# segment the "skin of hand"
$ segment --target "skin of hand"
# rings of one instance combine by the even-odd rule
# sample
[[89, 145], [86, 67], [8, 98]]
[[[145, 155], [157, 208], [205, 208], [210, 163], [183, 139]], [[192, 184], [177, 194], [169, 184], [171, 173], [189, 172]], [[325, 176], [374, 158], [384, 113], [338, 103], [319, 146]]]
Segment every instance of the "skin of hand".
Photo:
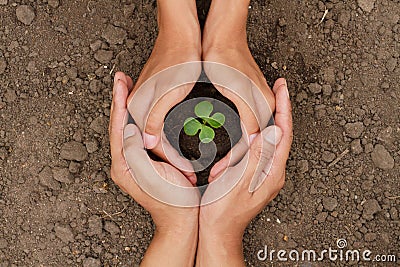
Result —
[[[242, 247], [242, 239], [245, 228], [256, 215], [277, 195], [284, 184], [285, 178], [285, 169], [293, 137], [292, 124], [291, 105], [286, 83], [274, 88], [277, 105], [275, 116], [275, 126], [268, 127], [255, 137], [251, 144], [248, 154], [248, 164], [243, 177], [233, 189], [221, 199], [200, 208], [199, 225], [199, 240], [196, 266], [245, 266]], [[249, 193], [249, 187], [252, 180], [257, 168], [258, 160], [265, 162], [271, 162], [271, 169], [260, 173], [261, 177], [266, 179], [256, 191]], [[225, 177], [229, 177], [239, 171], [247, 163], [244, 159], [235, 166], [227, 168]], [[211, 183], [202, 198], [207, 198], [208, 190], [213, 190]], [[261, 146], [262, 140], [267, 142]], [[276, 149], [274, 154], [275, 144]]]
[[[210, 9], [204, 29], [202, 43], [202, 51], [203, 60], [223, 64], [233, 68], [240, 72], [253, 83], [236, 86], [234, 82], [229, 90], [220, 86], [216, 85], [216, 87], [222, 94], [233, 102], [238, 109], [240, 117], [245, 119], [242, 126], [244, 134], [238, 144], [222, 159], [214, 165], [210, 173], [209, 182], [211, 182], [226, 168], [235, 164], [241, 159], [248, 149], [248, 144], [256, 135], [262, 129], [266, 126], [275, 109], [275, 97], [272, 91], [268, 85], [264, 76], [251, 54], [247, 41], [246, 25], [248, 13], [249, 0], [233, 0], [229, 1], [219, 0], [213, 0]], [[205, 70], [211, 81], [220, 79], [217, 70], [215, 75]], [[273, 87], [278, 87], [285, 82], [283, 79], [278, 79]], [[264, 95], [264, 100], [259, 99]], [[267, 108], [265, 103], [269, 103]], [[238, 83], [244, 83], [242, 80]], [[233, 74], [234, 77], [239, 75]]]
[[[112, 158], [111, 173], [112, 178], [119, 187], [133, 198], [150, 213], [156, 226], [155, 234], [142, 262], [142, 266], [193, 266], [196, 249], [198, 233], [198, 208], [183, 208], [171, 206], [163, 203], [153, 198], [141, 189], [133, 178], [131, 174], [143, 174], [154, 175], [154, 170], [150, 168], [146, 168], [146, 170], [139, 170], [135, 166], [132, 170], [128, 166], [125, 155], [130, 155], [130, 150], [134, 155], [134, 161], [139, 162], [137, 165], [141, 167], [145, 164], [151, 163], [156, 169], [159, 175], [165, 179], [184, 186], [191, 186], [190, 182], [186, 179], [184, 175], [172, 166], [163, 162], [154, 162], [149, 159], [143, 143], [142, 137], [138, 128], [131, 124], [125, 127], [126, 121], [127, 109], [126, 102], [128, 95], [128, 88], [132, 82], [129, 77], [119, 75], [114, 83], [109, 129], [111, 153]], [[200, 201], [198, 195], [187, 196], [195, 198]]]
[[[275, 109], [275, 98], [273, 93], [268, 85], [264, 76], [251, 54], [247, 41], [246, 25], [248, 12], [249, 0], [233, 0], [229, 1], [221, 0], [213, 0], [208, 15], [203, 34], [202, 45], [202, 54], [203, 60], [223, 64], [233, 68], [239, 71], [254, 83], [253, 85], [233, 86], [229, 90], [220, 86], [216, 85], [216, 87], [222, 94], [233, 102], [238, 109], [241, 118], [247, 118], [242, 122], [248, 136], [257, 133], [265, 127], [269, 117], [265, 115], [267, 112], [271, 116]], [[226, 163], [216, 164], [215, 169], [211, 171], [211, 177], [215, 177], [219, 172], [227, 167]], [[218, 72], [214, 75], [205, 69], [207, 75], [212, 81], [219, 78]], [[259, 96], [264, 96], [265, 100], [260, 104]], [[266, 107], [265, 102], [269, 104], [269, 109]], [[246, 140], [242, 140], [241, 143], [246, 143]], [[242, 138], [247, 140], [247, 136]], [[243, 154], [236, 157], [240, 158]]]
[[[166, 88], [162, 87], [163, 81], [157, 83], [146, 92], [142, 94], [136, 94], [139, 88], [147, 81], [156, 74], [170, 67], [187, 62], [192, 62], [201, 60], [201, 35], [200, 28], [197, 16], [196, 4], [195, 0], [158, 0], [157, 4], [159, 32], [152, 52], [130, 94], [128, 98], [128, 109], [139, 128], [143, 133], [144, 144], [147, 149], [151, 149], [153, 153], [160, 157], [165, 161], [169, 161], [163, 149], [163, 145], [170, 146], [169, 144], [162, 144], [162, 129], [165, 116], [170, 109], [184, 99], [193, 88], [194, 84], [188, 84], [169, 91], [170, 88]], [[176, 164], [171, 162], [174, 166], [178, 166], [189, 171], [182, 171], [192, 183], [196, 183], [196, 178], [194, 174], [191, 170], [193, 166], [181, 161]], [[201, 70], [201, 63], [198, 62], [198, 68], [193, 69], [191, 75], [199, 77]], [[121, 72], [116, 75], [123, 75]]]

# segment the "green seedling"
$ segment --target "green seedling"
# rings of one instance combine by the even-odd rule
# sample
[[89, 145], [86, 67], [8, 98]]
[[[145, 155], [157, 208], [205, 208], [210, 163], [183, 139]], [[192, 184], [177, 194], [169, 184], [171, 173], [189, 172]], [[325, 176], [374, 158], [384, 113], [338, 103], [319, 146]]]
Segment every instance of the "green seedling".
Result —
[[202, 101], [196, 105], [194, 111], [197, 117], [197, 118], [190, 117], [185, 120], [184, 125], [184, 131], [186, 135], [191, 136], [195, 136], [200, 130], [199, 138], [202, 143], [210, 143], [214, 139], [215, 135], [214, 129], [220, 128], [224, 125], [225, 121], [225, 115], [218, 112], [214, 114], [210, 117], [213, 110], [213, 105], [208, 101]]

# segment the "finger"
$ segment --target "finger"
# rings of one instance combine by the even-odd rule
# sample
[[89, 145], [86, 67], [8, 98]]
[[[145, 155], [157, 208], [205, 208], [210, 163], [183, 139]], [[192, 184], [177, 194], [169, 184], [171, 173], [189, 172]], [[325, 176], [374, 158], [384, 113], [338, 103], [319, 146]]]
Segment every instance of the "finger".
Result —
[[274, 159], [272, 163], [271, 169], [269, 173], [267, 178], [260, 188], [254, 193], [263, 195], [268, 194], [273, 194], [278, 191], [282, 188], [285, 180], [285, 175], [282, 175], [285, 173], [286, 163], [288, 158], [293, 137], [292, 118], [291, 105], [287, 89], [286, 81], [273, 88], [275, 93], [277, 106], [276, 110], [275, 121], [276, 125], [282, 130], [282, 138], [280, 142], [277, 146]]
[[122, 148], [123, 150], [123, 142], [122, 138], [123, 134], [123, 129], [125, 124], [126, 110], [126, 101], [128, 92], [126, 84], [120, 78], [124, 79], [125, 75], [122, 73], [117, 73], [115, 76], [112, 104], [110, 116], [109, 131], [110, 138], [111, 156], [114, 158], [119, 158], [123, 157]]
[[263, 130], [259, 137], [255, 142], [261, 142], [261, 148], [259, 148], [259, 144], [254, 145], [255, 149], [250, 151], [254, 153], [250, 157], [250, 161], [258, 159], [258, 164], [251, 180], [249, 188], [249, 192], [251, 193], [257, 190], [264, 180], [269, 172], [273, 161], [276, 148], [277, 144], [281, 141], [282, 133], [281, 129], [276, 126], [270, 126]]
[[128, 87], [128, 91], [131, 92], [133, 88], [133, 81], [131, 77], [127, 75], [125, 75], [127, 87]]
[[124, 162], [125, 168], [121, 170], [117, 177], [113, 177], [113, 180], [122, 188], [127, 192], [135, 199], [142, 199], [146, 198], [143, 191], [140, 188], [134, 178], [135, 174], [134, 170], [131, 170], [129, 166], [131, 166], [132, 162], [136, 157], [139, 158], [147, 157], [147, 154], [143, 148], [143, 144], [139, 129], [134, 124], [130, 124], [124, 127], [121, 139], [123, 143], [123, 149], [121, 162]]
[[239, 94], [239, 92], [235, 92], [230, 88], [228, 89], [224, 87], [214, 84], [214, 85], [221, 94], [233, 102], [237, 108], [241, 118], [247, 118], [243, 123], [248, 134], [254, 134], [260, 130], [256, 112], [255, 110], [250, 107], [256, 107], [255, 101], [252, 94], [251, 84], [246, 84], [245, 90]]
[[157, 172], [159, 174], [165, 179], [170, 182], [176, 185], [184, 187], [191, 187], [196, 183], [191, 183], [191, 181], [189, 181], [181, 174], [182, 175], [177, 175], [176, 169], [171, 165], [167, 163], [163, 162], [153, 162], [155, 169]]
[[210, 183], [216, 179], [217, 177], [221, 175], [221, 173], [229, 167], [231, 167], [237, 164], [243, 157], [247, 152], [249, 148], [249, 143], [250, 141], [248, 137], [247, 139], [247, 134], [243, 134], [241, 138], [237, 144], [229, 151], [227, 155], [215, 164], [211, 169], [208, 181]]
[[[165, 203], [173, 205], [194, 207], [198, 205], [199, 199], [196, 188], [192, 187], [189, 181], [179, 171], [169, 164], [152, 161], [148, 156], [144, 146], [143, 140], [140, 134], [139, 128], [133, 124], [129, 124], [125, 127], [124, 134], [124, 147], [125, 157], [131, 173], [134, 179], [127, 179], [130, 181], [126, 181], [128, 189], [131, 195], [142, 194], [144, 192], [153, 198]], [[189, 191], [188, 188], [194, 189]]]
[[148, 149], [152, 149], [156, 147], [160, 141], [162, 132], [163, 124], [166, 115], [175, 105], [183, 100], [187, 95], [190, 91], [192, 87], [189, 85], [184, 85], [174, 89], [170, 91], [164, 95], [159, 96], [155, 96], [157, 102], [152, 109], [149, 114], [144, 126], [144, 137], [145, 147]]
[[159, 156], [160, 158], [174, 166], [176, 168], [180, 170], [193, 185], [197, 182], [197, 178], [194, 171], [192, 164], [185, 158], [181, 156], [178, 152], [170, 143], [166, 137], [164, 131], [162, 134], [161, 143], [154, 148], [152, 152]]
[[276, 163], [280, 168], [280, 169], [284, 170], [286, 165], [286, 161], [289, 155], [290, 149], [292, 143], [293, 137], [293, 128], [292, 109], [288, 91], [286, 81], [283, 79], [279, 79], [284, 81], [280, 84], [276, 85], [274, 88], [275, 95], [277, 104], [275, 118], [275, 123], [282, 131], [282, 140], [277, 148], [276, 154], [277, 158]]
[[286, 79], [282, 78], [280, 78], [275, 81], [275, 82], [272, 90], [276, 96], [278, 89], [282, 86], [286, 86], [287, 88], [287, 84]]

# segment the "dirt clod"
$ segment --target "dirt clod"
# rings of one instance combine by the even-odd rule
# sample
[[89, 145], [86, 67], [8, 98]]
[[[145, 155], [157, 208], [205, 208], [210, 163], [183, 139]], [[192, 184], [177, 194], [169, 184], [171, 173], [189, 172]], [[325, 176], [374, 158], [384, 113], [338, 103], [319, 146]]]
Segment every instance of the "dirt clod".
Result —
[[61, 186], [60, 187], [60, 183], [53, 178], [53, 173], [50, 167], [46, 166], [39, 174], [39, 181], [41, 185], [53, 190], [59, 190]]
[[365, 202], [363, 206], [363, 215], [362, 213], [363, 218], [368, 219], [366, 220], [371, 220], [375, 217], [372, 216], [374, 215], [381, 210], [381, 207], [376, 199], [370, 199], [366, 201]]
[[317, 83], [313, 83], [308, 86], [310, 92], [314, 94], [318, 94], [321, 93], [322, 89], [322, 86]]
[[102, 225], [102, 221], [100, 217], [96, 215], [92, 215], [88, 220], [88, 227], [87, 234], [88, 236], [92, 236], [96, 235], [99, 236], [102, 234], [102, 230], [103, 226]]
[[7, 103], [11, 103], [15, 101], [17, 98], [17, 96], [15, 90], [9, 89], [8, 88], [4, 95], [5, 100]]
[[70, 227], [68, 226], [64, 227], [60, 226], [55, 226], [54, 230], [56, 235], [59, 239], [65, 243], [73, 242], [74, 240], [74, 235]]
[[73, 182], [73, 177], [70, 172], [67, 168], [55, 168], [51, 171], [53, 171], [53, 178], [57, 181], [59, 182], [68, 184]]
[[94, 259], [96, 258], [88, 257], [90, 258], [85, 258], [83, 261], [83, 267], [100, 267], [101, 265], [101, 263], [99, 259]]
[[336, 157], [335, 153], [333, 153], [329, 151], [324, 151], [321, 156], [321, 159], [327, 163], [329, 163], [333, 161]]
[[335, 210], [336, 206], [337, 208], [338, 203], [337, 199], [330, 197], [326, 197], [324, 198], [323, 199], [323, 205], [326, 210], [331, 211]]
[[33, 21], [35, 18], [35, 13], [32, 7], [31, 7], [27, 5], [21, 5], [17, 7], [16, 12], [17, 19], [21, 22], [26, 25], [30, 25]]
[[345, 130], [348, 136], [352, 138], [359, 138], [363, 132], [364, 130], [364, 126], [362, 122], [356, 122], [354, 123], [347, 123], [345, 126]]
[[359, 6], [363, 11], [370, 12], [373, 10], [375, 3], [376, 0], [357, 0]]
[[119, 44], [123, 44], [123, 43], [127, 36], [127, 32], [123, 29], [119, 27], [109, 24], [106, 28], [102, 35], [102, 36], [108, 43], [112, 45]]
[[375, 166], [381, 169], [386, 170], [392, 169], [394, 166], [394, 160], [393, 158], [383, 145], [377, 144], [374, 148], [373, 152], [371, 153], [371, 157], [373, 162]]
[[84, 145], [81, 143], [75, 141], [71, 141], [71, 142], [64, 143], [61, 148], [60, 157], [67, 160], [82, 161], [86, 159], [88, 155], [88, 153]]
[[0, 74], [3, 74], [5, 71], [7, 67], [7, 63], [5, 59], [4, 58], [0, 58]]
[[86, 141], [85, 144], [87, 150], [89, 154], [96, 152], [98, 149], [99, 148], [98, 143], [96, 140], [88, 140], [90, 141]]
[[90, 128], [96, 132], [100, 134], [105, 134], [107, 131], [108, 127], [108, 123], [106, 118], [104, 117], [96, 117], [98, 118], [94, 119], [90, 125]]
[[112, 235], [114, 235], [114, 236], [119, 234], [120, 230], [116, 223], [115, 223], [111, 221], [106, 221], [104, 225], [104, 229]]
[[360, 139], [356, 139], [352, 141], [350, 145], [351, 149], [352, 152], [357, 155], [358, 154], [362, 153], [363, 151], [363, 150]]
[[94, 58], [99, 62], [104, 64], [108, 63], [112, 60], [113, 56], [113, 51], [101, 49], [95, 53]]
[[57, 8], [59, 5], [59, 0], [48, 0], [49, 7], [50, 6], [53, 8]]

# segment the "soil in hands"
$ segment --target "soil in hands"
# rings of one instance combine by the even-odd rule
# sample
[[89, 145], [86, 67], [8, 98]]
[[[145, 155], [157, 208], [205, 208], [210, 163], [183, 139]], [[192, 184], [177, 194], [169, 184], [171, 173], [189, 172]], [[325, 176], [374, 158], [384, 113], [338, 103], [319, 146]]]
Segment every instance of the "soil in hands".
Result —
[[[196, 104], [206, 98], [211, 98], [211, 101], [214, 107], [213, 113], [220, 112], [224, 114], [226, 118], [224, 126], [214, 129], [215, 133], [215, 137], [213, 140], [217, 149], [216, 155], [212, 163], [203, 170], [196, 172], [197, 178], [197, 185], [200, 186], [208, 184], [208, 179], [210, 171], [214, 164], [221, 160], [239, 140], [242, 134], [237, 108], [232, 102], [221, 94], [211, 83], [201, 82], [197, 82], [190, 93], [181, 103], [183, 103], [191, 99], [199, 99], [199, 101], [193, 101], [189, 108], [192, 112]], [[188, 116], [187, 112], [178, 112], [175, 116], [173, 120], [167, 120], [163, 128], [167, 138], [174, 148], [181, 152], [182, 156], [189, 160], [195, 160], [201, 158], [201, 153], [199, 148], [200, 140], [198, 135], [192, 136], [186, 135], [183, 129], [183, 123]], [[219, 101], [220, 101], [230, 107], [233, 112], [226, 112], [226, 110], [218, 110], [218, 105], [214, 104]], [[207, 144], [202, 143], [202, 145], [206, 151], [211, 150], [213, 145], [212, 142]], [[172, 134], [173, 130], [177, 127], [181, 129], [179, 136]], [[180, 103], [171, 109], [172, 112]], [[229, 137], [228, 132], [231, 133]]]

